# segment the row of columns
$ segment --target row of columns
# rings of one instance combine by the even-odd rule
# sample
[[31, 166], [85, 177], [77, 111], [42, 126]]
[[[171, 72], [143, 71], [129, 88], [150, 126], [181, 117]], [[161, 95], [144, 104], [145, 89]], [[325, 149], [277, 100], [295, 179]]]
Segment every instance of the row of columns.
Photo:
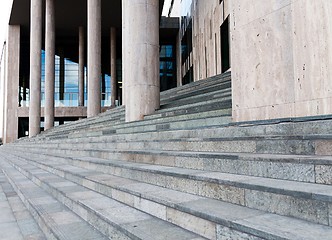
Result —
[[[123, 94], [126, 107], [126, 121], [133, 121], [142, 119], [146, 115], [152, 113], [159, 108], [160, 95], [159, 78], [159, 0], [122, 0], [123, 20], [122, 54], [123, 58]], [[87, 29], [88, 35], [87, 50], [88, 68], [88, 92], [87, 117], [93, 117], [101, 112], [101, 92], [100, 88], [101, 72], [101, 0], [87, 0], [87, 6], [88, 24]], [[41, 103], [41, 58], [42, 36], [42, 0], [31, 0], [30, 58], [30, 96], [29, 119], [29, 137], [37, 135], [40, 131]], [[55, 68], [55, 0], [46, 0], [45, 28], [45, 50], [46, 54], [45, 67], [45, 130], [54, 127], [54, 104]], [[79, 26], [79, 106], [84, 106], [84, 35], [84, 28]], [[110, 98], [114, 107], [116, 96], [116, 29], [112, 27], [110, 31], [111, 77], [111, 85], [112, 93]]]

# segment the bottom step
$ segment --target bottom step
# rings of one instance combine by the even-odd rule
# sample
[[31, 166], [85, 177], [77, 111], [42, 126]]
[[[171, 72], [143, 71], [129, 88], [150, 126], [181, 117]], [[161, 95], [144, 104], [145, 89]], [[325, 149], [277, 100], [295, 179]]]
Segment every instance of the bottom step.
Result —
[[26, 208], [17, 194], [10, 184], [2, 171], [0, 170], [0, 230], [0, 240], [42, 240], [47, 239], [43, 233], [34, 219], [30, 213]]
[[[29, 205], [29, 209], [42, 218], [49, 231], [56, 230], [51, 234], [58, 239], [69, 239], [73, 240], [78, 239], [107, 239], [104, 235], [111, 239], [152, 239], [150, 240], [175, 239], [192, 240], [205, 239], [195, 234], [190, 232], [179, 227], [142, 212], [67, 180], [61, 178], [32, 166], [28, 170], [44, 181], [44, 183], [32, 176], [33, 182], [28, 177], [32, 175], [22, 169], [19, 171], [11, 166], [7, 166], [5, 171], [18, 192], [25, 198]], [[53, 196], [49, 196], [48, 192], [51, 192]], [[55, 187], [51, 188], [50, 183]], [[47, 236], [53, 239], [52, 236]]]

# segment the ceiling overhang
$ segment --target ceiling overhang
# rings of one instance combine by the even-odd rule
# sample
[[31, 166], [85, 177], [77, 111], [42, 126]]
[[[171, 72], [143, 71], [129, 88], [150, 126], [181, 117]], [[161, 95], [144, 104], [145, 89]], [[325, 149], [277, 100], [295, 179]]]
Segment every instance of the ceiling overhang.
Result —
[[[87, 25], [87, 0], [55, 0], [55, 10], [56, 28], [57, 36], [72, 36], [77, 35], [78, 27]], [[109, 34], [110, 27], [114, 27], [121, 28], [122, 18], [122, 13], [121, 0], [102, 0], [102, 30], [103, 34]], [[27, 36], [29, 34], [30, 24], [30, 0], [14, 0], [10, 17], [9, 23], [12, 25], [21, 25], [22, 32], [23, 36]], [[160, 14], [161, 16], [164, 0], [158, 0], [160, 4]]]

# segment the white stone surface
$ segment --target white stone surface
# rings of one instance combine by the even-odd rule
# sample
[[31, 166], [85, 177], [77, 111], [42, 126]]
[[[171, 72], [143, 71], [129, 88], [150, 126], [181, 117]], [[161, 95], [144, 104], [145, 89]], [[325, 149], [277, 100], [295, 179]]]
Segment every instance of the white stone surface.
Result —
[[323, 0], [311, 1], [300, 0], [296, 1], [265, 1], [261, 0], [255, 1], [232, 0], [231, 32], [232, 38], [232, 70], [233, 116], [234, 121], [257, 120], [290, 117], [296, 117], [331, 114], [332, 86], [330, 79], [332, 75], [332, 71], [329, 67], [332, 62], [332, 49], [328, 44], [332, 39], [332, 34], [326, 30], [332, 27], [332, 2]]

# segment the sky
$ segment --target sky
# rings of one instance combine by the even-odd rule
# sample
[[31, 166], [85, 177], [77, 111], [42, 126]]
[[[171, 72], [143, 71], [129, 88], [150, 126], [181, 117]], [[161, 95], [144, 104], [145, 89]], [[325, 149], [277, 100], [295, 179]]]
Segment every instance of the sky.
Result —
[[12, 3], [12, 0], [0, 0], [0, 41], [1, 45], [2, 45], [6, 37], [7, 33], [8, 20], [9, 20], [10, 7]]

